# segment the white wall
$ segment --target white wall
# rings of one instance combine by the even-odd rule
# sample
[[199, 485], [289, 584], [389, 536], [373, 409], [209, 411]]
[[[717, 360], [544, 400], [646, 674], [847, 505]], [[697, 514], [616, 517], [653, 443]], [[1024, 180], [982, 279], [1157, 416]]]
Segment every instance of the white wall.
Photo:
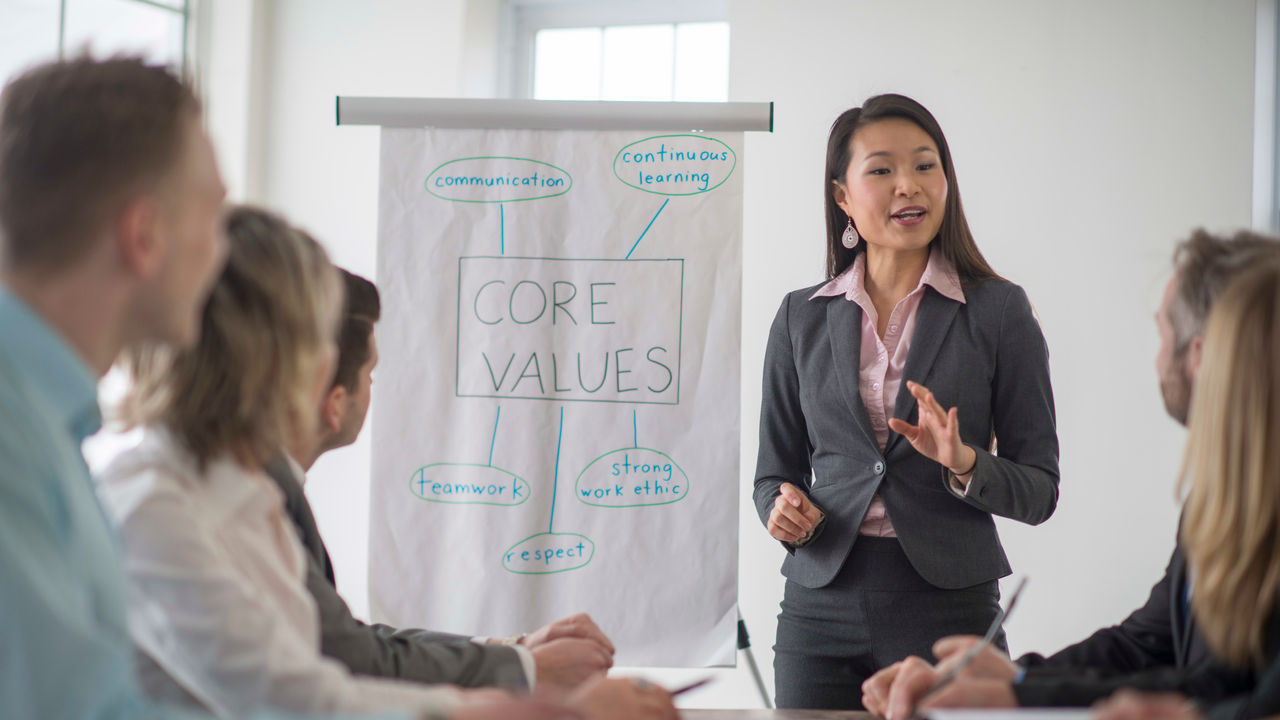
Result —
[[[307, 229], [326, 245], [336, 263], [373, 279], [377, 231], [378, 128], [335, 125], [335, 97], [339, 95], [449, 97], [459, 94], [464, 0], [364, 0], [273, 0], [270, 4], [270, 39], [266, 62], [258, 71], [269, 76], [261, 164], [264, 181], [261, 193], [248, 198], [279, 211]], [[324, 456], [311, 471], [307, 489], [338, 574], [339, 585], [356, 613], [367, 613], [367, 575], [369, 428], [354, 447]]]
[[265, 139], [265, 108], [269, 95], [269, 74], [261, 71], [267, 63], [265, 54], [270, 43], [270, 4], [264, 0], [221, 0], [217, 3], [203, 2], [198, 4], [197, 64], [205, 103], [205, 120], [218, 156], [221, 171], [231, 200], [237, 202], [249, 197], [259, 197], [263, 191], [265, 165], [260, 158]]
[[[748, 136], [746, 158], [740, 599], [766, 679], [770, 680], [782, 552], [762, 531], [748, 497], [755, 458], [761, 360], [767, 327], [784, 292], [822, 279], [821, 174], [827, 128], [838, 112], [880, 91], [911, 94], [931, 108], [948, 134], [971, 225], [995, 269], [1026, 287], [1042, 318], [1052, 357], [1062, 453], [1062, 498], [1056, 516], [1039, 528], [1002, 524], [1002, 534], [1016, 572], [1033, 577], [1022, 606], [1008, 626], [1014, 652], [1052, 650], [1122, 616], [1144, 600], [1171, 550], [1176, 513], [1174, 479], [1184, 433], [1164, 415], [1153, 370], [1157, 340], [1152, 321], [1173, 243], [1197, 225], [1226, 230], [1250, 223], [1254, 21], [1254, 0], [1079, 0], [1070, 3], [1020, 0], [870, 2], [733, 0], [731, 99], [776, 102], [776, 132]], [[338, 262], [370, 276], [374, 267], [377, 179], [377, 130], [333, 126], [335, 94], [446, 96], [477, 92], [475, 56], [462, 37], [492, 38], [473, 25], [495, 15], [491, 0], [472, 8], [465, 0], [348, 2], [339, 0], [276, 0], [271, 6], [265, 64], [254, 70], [267, 76], [263, 152], [245, 161], [262, 166], [262, 190], [246, 194], [286, 213], [326, 242]], [[337, 566], [340, 585], [358, 613], [366, 609], [368, 440], [322, 459], [307, 487]], [[691, 706], [750, 706], [757, 701], [744, 668], [687, 698]], [[660, 671], [657, 677], [673, 682], [702, 672]]]

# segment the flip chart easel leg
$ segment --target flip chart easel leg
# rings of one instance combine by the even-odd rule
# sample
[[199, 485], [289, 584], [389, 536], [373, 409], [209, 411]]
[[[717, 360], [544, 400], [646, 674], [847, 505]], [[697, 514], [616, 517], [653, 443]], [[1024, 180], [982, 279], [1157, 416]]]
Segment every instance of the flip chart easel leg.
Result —
[[745, 621], [740, 617], [738, 621], [738, 649], [744, 653], [748, 666], [761, 697], [765, 709], [773, 709], [773, 704], [766, 687], [751, 649], [749, 635], [746, 628]]

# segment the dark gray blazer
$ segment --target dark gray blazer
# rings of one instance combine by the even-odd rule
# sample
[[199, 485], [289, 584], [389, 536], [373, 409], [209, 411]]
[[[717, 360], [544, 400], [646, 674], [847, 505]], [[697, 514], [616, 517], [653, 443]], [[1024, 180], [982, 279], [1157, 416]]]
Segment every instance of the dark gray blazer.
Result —
[[400, 630], [381, 624], [366, 624], [353, 617], [346, 603], [337, 592], [330, 560], [302, 486], [285, 460], [279, 458], [267, 464], [266, 470], [285, 495], [287, 511], [308, 554], [307, 588], [317, 602], [321, 631], [321, 649], [323, 654], [343, 662], [353, 673], [418, 681], [425, 683], [445, 683], [468, 687], [499, 686], [527, 690], [528, 683], [517, 652], [512, 648], [499, 645], [479, 645], [462, 636], [415, 629]]
[[[904, 437], [892, 432], [882, 454], [858, 390], [862, 310], [843, 296], [808, 299], [822, 284], [787, 294], [771, 327], [765, 358], [758, 461], [753, 495], [761, 519], [766, 523], [781, 483], [790, 482], [806, 492], [827, 517], [822, 533], [801, 548], [789, 548], [781, 570], [788, 579], [808, 588], [823, 587], [837, 575], [857, 538], [859, 527], [874, 494], [880, 492], [906, 556], [923, 578], [941, 589], [963, 588], [1008, 575], [1010, 568], [991, 516], [995, 514], [1037, 525], [1053, 513], [1058, 497], [1058, 446], [1046, 343], [1023, 289], [1004, 280], [992, 279], [964, 287], [965, 304], [950, 300], [926, 285], [903, 377], [928, 387], [944, 407], [957, 406], [961, 438], [977, 452], [977, 464], [965, 499], [949, 490], [946, 469], [918, 453]], [[916, 401], [903, 382], [893, 416], [917, 423]], [[998, 457], [989, 452], [993, 435], [998, 439]]]

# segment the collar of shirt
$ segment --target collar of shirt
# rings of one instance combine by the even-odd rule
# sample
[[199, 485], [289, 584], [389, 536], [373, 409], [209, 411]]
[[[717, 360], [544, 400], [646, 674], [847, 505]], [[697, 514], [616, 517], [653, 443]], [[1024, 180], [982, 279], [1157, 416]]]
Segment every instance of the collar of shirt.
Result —
[[[866, 301], [860, 305], [870, 305], [870, 300], [865, 289], [865, 276], [866, 254], [865, 250], [858, 254], [850, 267], [817, 290], [809, 299], [844, 295], [847, 300], [853, 302]], [[926, 285], [930, 286], [945, 297], [963, 304], [966, 300], [957, 274], [954, 268], [934, 246], [931, 250], [926, 267], [914, 292], [917, 292]]]
[[97, 399], [96, 379], [93, 373], [62, 336], [20, 299], [0, 285], [0, 336], [6, 339], [0, 346], [0, 354], [53, 410], [57, 419], [68, 431], [78, 444], [101, 428], [102, 418]]

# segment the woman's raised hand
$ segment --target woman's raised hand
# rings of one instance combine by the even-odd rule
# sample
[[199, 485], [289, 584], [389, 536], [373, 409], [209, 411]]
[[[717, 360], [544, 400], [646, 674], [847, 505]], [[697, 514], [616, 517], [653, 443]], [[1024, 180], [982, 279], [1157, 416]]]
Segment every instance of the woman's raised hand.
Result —
[[821, 510], [814, 505], [805, 493], [791, 483], [782, 483], [779, 494], [775, 501], [767, 523], [767, 528], [771, 537], [786, 543], [798, 543], [814, 530], [823, 517]]
[[976, 462], [976, 452], [960, 439], [957, 409], [944, 410], [927, 388], [912, 381], [907, 381], [907, 388], [917, 400], [919, 425], [913, 425], [898, 418], [889, 419], [889, 425], [892, 430], [904, 436], [919, 453], [943, 465], [959, 476], [971, 472]]

